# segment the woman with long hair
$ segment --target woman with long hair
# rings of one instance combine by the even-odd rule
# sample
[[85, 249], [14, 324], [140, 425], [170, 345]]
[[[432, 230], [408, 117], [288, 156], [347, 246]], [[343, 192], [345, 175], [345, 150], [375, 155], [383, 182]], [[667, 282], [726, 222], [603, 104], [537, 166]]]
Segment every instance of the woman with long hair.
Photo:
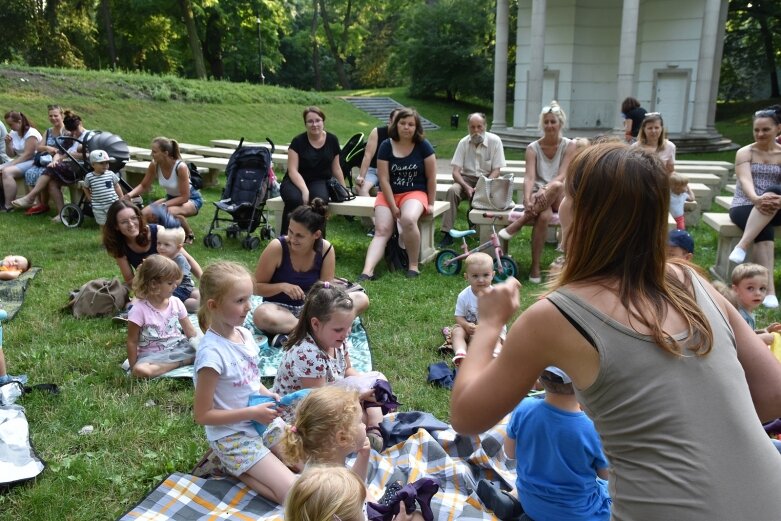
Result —
[[609, 461], [613, 519], [776, 519], [781, 508], [781, 457], [759, 423], [781, 416], [781, 366], [736, 310], [688, 265], [665, 261], [670, 178], [656, 155], [623, 144], [609, 143], [592, 146], [576, 156], [568, 172], [560, 214], [567, 261], [549, 292], [516, 319], [496, 360], [492, 354], [500, 329], [519, 307], [519, 285], [515, 280], [486, 289], [479, 302], [480, 324], [454, 386], [451, 403], [451, 422], [458, 433], [475, 434], [493, 426], [524, 397], [547, 366], [557, 366], [570, 376], [583, 410], [593, 419]]

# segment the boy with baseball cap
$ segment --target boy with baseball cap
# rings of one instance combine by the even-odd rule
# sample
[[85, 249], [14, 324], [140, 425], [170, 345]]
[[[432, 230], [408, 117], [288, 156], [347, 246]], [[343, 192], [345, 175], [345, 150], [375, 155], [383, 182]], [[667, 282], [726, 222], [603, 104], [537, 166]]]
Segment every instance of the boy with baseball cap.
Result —
[[529, 397], [522, 400], [512, 413], [507, 429], [507, 438], [504, 445], [507, 457], [516, 459], [517, 487], [518, 497], [525, 513], [532, 519], [574, 519], [594, 521], [609, 521], [612, 502], [607, 487], [607, 473], [608, 463], [603, 452], [600, 440], [593, 423], [580, 409], [570, 377], [558, 367], [548, 366], [538, 378], [545, 391], [545, 400]]
[[92, 209], [95, 220], [102, 227], [105, 225], [108, 208], [123, 195], [119, 182], [119, 178], [117, 174], [109, 170], [109, 161], [114, 160], [103, 150], [92, 150], [89, 155], [89, 160], [94, 170], [86, 176], [83, 187], [88, 198], [91, 202]]
[[667, 258], [680, 258], [690, 262], [694, 252], [694, 241], [691, 235], [684, 230], [672, 230], [668, 233], [667, 252]]

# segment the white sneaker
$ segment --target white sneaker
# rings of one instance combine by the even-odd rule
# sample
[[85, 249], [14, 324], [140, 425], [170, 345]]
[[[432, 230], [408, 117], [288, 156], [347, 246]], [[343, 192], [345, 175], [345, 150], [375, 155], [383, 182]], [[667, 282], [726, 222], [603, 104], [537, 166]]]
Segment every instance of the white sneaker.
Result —
[[763, 305], [768, 308], [776, 308], [779, 306], [779, 302], [776, 296], [771, 294], [766, 295], [766, 296], [763, 301]]
[[746, 251], [740, 247], [736, 246], [730, 254], [728, 258], [732, 263], [740, 264], [744, 262], [746, 257]]
[[513, 235], [509, 233], [506, 229], [503, 229], [498, 232], [498, 236], [502, 239], [506, 241], [508, 241], [512, 239]]

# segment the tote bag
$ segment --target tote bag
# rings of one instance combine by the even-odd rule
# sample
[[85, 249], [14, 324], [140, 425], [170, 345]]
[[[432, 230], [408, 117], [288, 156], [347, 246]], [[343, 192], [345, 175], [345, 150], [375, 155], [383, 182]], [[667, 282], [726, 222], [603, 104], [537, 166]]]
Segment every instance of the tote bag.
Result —
[[496, 178], [489, 178], [482, 175], [478, 180], [475, 189], [472, 201], [472, 207], [479, 210], [500, 211], [512, 208], [514, 204], [512, 197], [513, 193], [513, 184], [514, 178], [513, 174], [503, 174]]

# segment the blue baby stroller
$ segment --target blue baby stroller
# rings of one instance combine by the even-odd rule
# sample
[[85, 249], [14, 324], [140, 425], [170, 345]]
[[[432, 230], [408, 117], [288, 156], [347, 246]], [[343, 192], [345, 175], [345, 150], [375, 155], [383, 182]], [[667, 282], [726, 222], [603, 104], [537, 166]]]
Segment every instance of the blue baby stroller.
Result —
[[[213, 231], [221, 229], [220, 223], [231, 222], [225, 229], [227, 238], [241, 238], [242, 246], [248, 250], [255, 250], [259, 247], [261, 239], [266, 240], [272, 238], [272, 229], [263, 211], [274, 181], [271, 166], [271, 156], [274, 150], [274, 144], [267, 138], [270, 148], [258, 146], [242, 147], [243, 137], [239, 146], [229, 159], [226, 169], [227, 181], [220, 201], [214, 202], [215, 214], [207, 234], [204, 238], [204, 245], [208, 248], [220, 248], [222, 244], [222, 237]], [[259, 237], [251, 235], [260, 227]], [[220, 216], [221, 211], [229, 214], [230, 218]]]
[[[133, 188], [121, 177], [121, 171], [130, 158], [128, 145], [117, 135], [108, 132], [98, 131], [89, 131], [81, 140], [69, 137], [58, 137], [56, 140], [58, 148], [69, 157], [70, 161], [57, 172], [60, 181], [64, 184], [70, 184], [83, 181], [87, 174], [92, 171], [92, 167], [88, 161], [79, 161], [70, 154], [67, 149], [74, 141], [80, 143], [83, 148], [83, 157], [87, 158], [92, 150], [105, 150], [112, 159], [109, 164], [109, 169], [120, 176], [120, 185], [123, 193], [127, 193]], [[85, 216], [93, 217], [91, 204], [83, 192], [78, 201], [66, 204], [60, 212], [60, 219], [64, 226], [71, 228], [79, 227], [82, 223]], [[135, 202], [139, 205], [141, 201], [139, 197]]]

